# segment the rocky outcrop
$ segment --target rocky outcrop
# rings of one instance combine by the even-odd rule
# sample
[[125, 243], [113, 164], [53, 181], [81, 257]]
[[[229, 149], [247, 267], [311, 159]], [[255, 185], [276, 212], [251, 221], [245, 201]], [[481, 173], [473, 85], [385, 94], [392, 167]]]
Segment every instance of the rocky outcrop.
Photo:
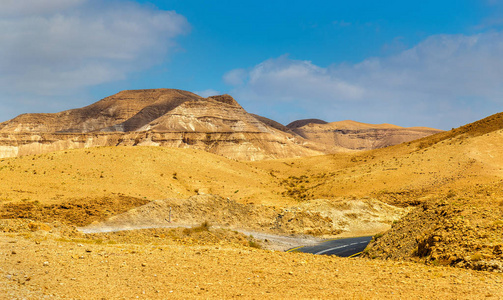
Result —
[[473, 203], [468, 200], [457, 201], [456, 205], [444, 200], [427, 202], [417, 207], [404, 218], [393, 224], [392, 228], [381, 236], [376, 236], [365, 252], [364, 256], [374, 258], [419, 261], [436, 265], [447, 265], [466, 268], [499, 272], [503, 272], [503, 245], [501, 241], [501, 229], [503, 229], [503, 222], [497, 219], [503, 211], [503, 207], [497, 207], [483, 209], [472, 207]]
[[441, 130], [423, 127], [416, 127], [406, 128], [389, 124], [369, 124], [352, 121], [346, 121], [327, 123], [323, 121], [314, 119], [312, 123], [310, 120], [302, 120], [291, 123], [288, 126], [291, 130], [306, 139], [329, 147], [340, 147], [353, 150], [367, 150], [376, 149], [411, 141], [441, 132]]
[[322, 154], [314, 149], [310, 149], [289, 137], [265, 133], [243, 132], [156, 132], [146, 131], [144, 132], [116, 133], [59, 134], [0, 134], [0, 157], [10, 157], [37, 154], [70, 149], [110, 146], [157, 146], [181, 148], [191, 148], [203, 150], [237, 160], [257, 160], [290, 157], [299, 157]]

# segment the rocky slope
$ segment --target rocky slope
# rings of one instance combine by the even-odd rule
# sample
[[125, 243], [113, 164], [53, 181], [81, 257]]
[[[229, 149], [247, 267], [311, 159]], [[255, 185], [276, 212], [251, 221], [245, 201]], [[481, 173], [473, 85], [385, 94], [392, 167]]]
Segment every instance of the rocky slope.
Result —
[[[431, 186], [429, 191], [423, 191], [422, 203], [406, 217], [397, 223], [380, 238], [373, 242], [367, 253], [368, 257], [414, 260], [422, 261], [427, 263], [503, 272], [503, 194], [502, 190], [503, 151], [501, 147], [503, 140], [503, 114], [499, 113], [478, 121], [439, 135], [419, 140], [414, 143], [423, 154], [424, 159], [441, 158], [444, 162], [438, 163], [438, 169], [457, 164], [462, 167], [449, 178], [437, 180], [438, 187]], [[460, 158], [465, 158], [465, 162]]]
[[[186, 199], [166, 199], [153, 201], [145, 205], [130, 210], [124, 213], [110, 217], [102, 222], [95, 222], [81, 229], [85, 232], [100, 232], [146, 228], [160, 228], [172, 225], [188, 225], [195, 226], [206, 221], [214, 225], [236, 230], [243, 229], [259, 232], [286, 235], [303, 235], [324, 236], [330, 238], [344, 232], [348, 232], [353, 235], [358, 233], [373, 234], [389, 228], [391, 223], [397, 220], [405, 214], [406, 210], [390, 206], [372, 199], [358, 200], [339, 199], [335, 201], [318, 199], [282, 209], [277, 207], [239, 203], [229, 198], [225, 199], [219, 196], [211, 195], [197, 195]], [[172, 216], [170, 225], [167, 219], [168, 215]], [[0, 217], [5, 214], [0, 208]], [[14, 204], [6, 208], [15, 208]], [[47, 207], [45, 211], [51, 211]]]
[[0, 124], [0, 157], [7, 157], [48, 152], [67, 149], [96, 147], [101, 146], [142, 145], [201, 149], [231, 158], [243, 160], [251, 160], [305, 156], [322, 154], [324, 149], [309, 142], [294, 134], [282, 131], [270, 126], [249, 114], [230, 96], [224, 95], [204, 98], [186, 91], [167, 89], [124, 91], [106, 98], [86, 107], [53, 114], [25, 114]]
[[503, 242], [501, 233], [503, 229], [503, 202], [476, 204], [472, 201], [454, 198], [449, 201], [445, 199], [438, 199], [424, 203], [413, 211], [402, 220], [398, 222], [383, 236], [375, 239], [365, 253], [365, 257], [388, 259], [420, 261], [435, 265], [448, 265], [479, 270], [487, 270], [503, 273]]
[[328, 123], [324, 121], [315, 119], [308, 119], [306, 120], [301, 120], [290, 123], [287, 127], [294, 132], [306, 139], [331, 147], [340, 147], [355, 150], [368, 150], [381, 148], [406, 142], [425, 137], [443, 131], [437, 129], [422, 127], [416, 127], [406, 128], [389, 124], [369, 124], [352, 121], [344, 121]]

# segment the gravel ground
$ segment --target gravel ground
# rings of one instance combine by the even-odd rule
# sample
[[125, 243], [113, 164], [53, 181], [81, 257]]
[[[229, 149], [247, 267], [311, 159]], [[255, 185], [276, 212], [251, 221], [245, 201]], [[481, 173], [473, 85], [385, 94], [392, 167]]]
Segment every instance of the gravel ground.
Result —
[[20, 233], [0, 233], [0, 294], [5, 299], [56, 299], [60, 298], [81, 299], [145, 299], [228, 298], [241, 297], [246, 299], [263, 298], [269, 299], [288, 298], [324, 298], [367, 299], [373, 298], [408, 299], [503, 299], [503, 275], [492, 273], [442, 267], [430, 267], [418, 264], [362, 259], [350, 259], [307, 254], [278, 252], [222, 243], [195, 244], [140, 242], [110, 244], [94, 240], [71, 240], [57, 236]]

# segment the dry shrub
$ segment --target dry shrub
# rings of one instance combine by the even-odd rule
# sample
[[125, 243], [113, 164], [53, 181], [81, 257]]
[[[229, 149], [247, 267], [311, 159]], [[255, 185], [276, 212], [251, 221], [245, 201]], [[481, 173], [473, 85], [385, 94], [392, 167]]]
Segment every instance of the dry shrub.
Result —
[[479, 252], [474, 253], [476, 254], [471, 255], [470, 259], [473, 261], [479, 261], [483, 259], [485, 257]]
[[204, 221], [200, 226], [189, 228], [184, 229], [184, 234], [189, 235], [192, 233], [202, 232], [207, 231], [209, 231], [211, 226], [209, 222], [208, 221]]
[[253, 240], [250, 240], [249, 242], [249, 246], [253, 248], [261, 249], [262, 248], [260, 244], [257, 242]]

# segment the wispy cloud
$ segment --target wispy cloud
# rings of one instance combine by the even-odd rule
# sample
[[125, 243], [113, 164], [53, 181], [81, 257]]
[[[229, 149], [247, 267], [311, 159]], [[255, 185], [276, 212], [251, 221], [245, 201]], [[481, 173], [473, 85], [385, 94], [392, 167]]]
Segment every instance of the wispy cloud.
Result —
[[244, 83], [248, 75], [246, 70], [244, 69], [234, 69], [224, 74], [223, 79], [226, 84], [236, 86], [236, 85], [240, 85]]
[[36, 15], [51, 14], [55, 12], [61, 12], [67, 9], [71, 8], [76, 7], [85, 2], [87, 0], [46, 0], [42, 1], [38, 0], [25, 0], [21, 1], [11, 0], [0, 0], [1, 8], [0, 13], [0, 17], [18, 17], [23, 16]]
[[[503, 33], [494, 32], [468, 36], [464, 35], [441, 35], [431, 36], [414, 47], [384, 58], [370, 58], [356, 64], [346, 64], [323, 67], [318, 66], [309, 61], [294, 60], [285, 56], [265, 61], [249, 69], [245, 83], [235, 87], [232, 93], [239, 99], [248, 100], [253, 109], [260, 110], [260, 103], [270, 107], [271, 103], [288, 102], [290, 106], [297, 107], [295, 115], [302, 109], [305, 113], [305, 117], [320, 117], [332, 121], [349, 118], [360, 118], [360, 121], [375, 122], [393, 122], [404, 125], [428, 125], [446, 128], [463, 124], [490, 112], [496, 113], [503, 102], [503, 87], [500, 82], [503, 77]], [[283, 122], [288, 122], [287, 117], [283, 112]]]

